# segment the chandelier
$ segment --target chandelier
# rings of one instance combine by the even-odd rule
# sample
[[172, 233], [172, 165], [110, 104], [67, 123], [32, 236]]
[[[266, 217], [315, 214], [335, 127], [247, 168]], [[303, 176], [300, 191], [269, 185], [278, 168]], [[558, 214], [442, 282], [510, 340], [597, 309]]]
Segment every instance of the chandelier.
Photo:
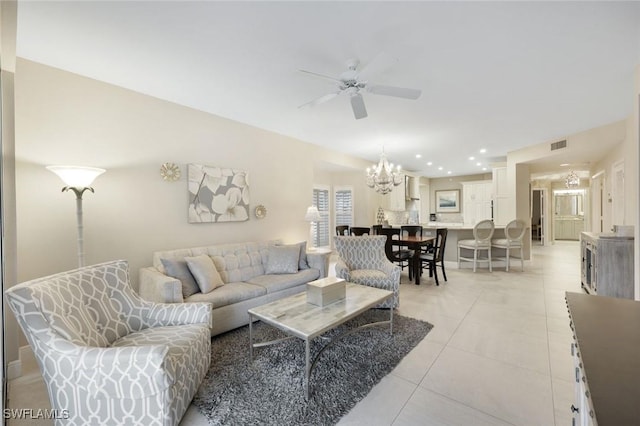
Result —
[[366, 169], [366, 183], [369, 187], [382, 194], [386, 194], [392, 191], [393, 187], [400, 185], [403, 181], [403, 176], [400, 171], [401, 167], [398, 165], [395, 170], [393, 164], [390, 164], [387, 159], [383, 148], [383, 150], [380, 156], [380, 160], [378, 164]]
[[570, 171], [566, 178], [566, 187], [569, 188], [574, 188], [579, 186], [580, 184], [580, 179], [578, 175], [573, 171]]

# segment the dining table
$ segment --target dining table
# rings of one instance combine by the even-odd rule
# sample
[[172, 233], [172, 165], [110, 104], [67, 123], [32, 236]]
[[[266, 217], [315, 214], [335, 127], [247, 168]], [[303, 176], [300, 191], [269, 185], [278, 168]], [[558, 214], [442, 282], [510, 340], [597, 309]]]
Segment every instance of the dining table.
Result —
[[421, 268], [422, 270], [420, 254], [421, 255], [422, 247], [430, 245], [436, 240], [436, 236], [400, 236], [400, 239], [396, 240], [399, 245], [408, 247], [409, 249], [414, 251], [413, 259], [412, 263], [415, 282], [416, 285], [420, 285]]

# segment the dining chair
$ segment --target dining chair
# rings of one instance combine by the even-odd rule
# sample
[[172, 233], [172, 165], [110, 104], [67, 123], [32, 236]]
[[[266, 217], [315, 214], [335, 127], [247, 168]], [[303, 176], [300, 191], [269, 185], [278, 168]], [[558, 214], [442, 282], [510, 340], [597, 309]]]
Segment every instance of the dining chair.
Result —
[[350, 234], [349, 229], [349, 225], [338, 225], [340, 226], [336, 226], [336, 235], [339, 236], [347, 236]]
[[[457, 245], [458, 249], [458, 267], [460, 269], [461, 261], [473, 261], [473, 271], [476, 272], [477, 262], [488, 262], [489, 271], [492, 272], [491, 253], [491, 241], [495, 227], [492, 220], [483, 220], [474, 225], [473, 232], [474, 239], [459, 240]], [[473, 258], [462, 256], [462, 250], [464, 249], [473, 251]], [[488, 256], [485, 258], [479, 258], [479, 252], [486, 251]]]
[[376, 225], [372, 225], [371, 229], [374, 236], [375, 235], [381, 235], [379, 231], [379, 230], [383, 228], [383, 225], [377, 224]]
[[447, 280], [444, 262], [444, 255], [448, 231], [448, 228], [437, 228], [436, 233], [436, 240], [432, 250], [426, 253], [420, 255], [421, 264], [420, 272], [427, 266], [429, 270], [429, 277], [434, 276], [437, 287], [439, 284], [438, 275], [436, 269], [437, 265], [441, 267], [443, 276], [445, 281]]
[[401, 231], [403, 235], [413, 236], [417, 236], [422, 237], [423, 227], [419, 225], [402, 225], [401, 227]]
[[349, 231], [350, 231], [350, 235], [355, 236], [370, 235], [372, 230], [368, 227], [351, 227]]
[[409, 266], [409, 274], [411, 280], [412, 278], [412, 269], [409, 263], [414, 254], [414, 250], [400, 249], [396, 249], [401, 235], [401, 230], [397, 228], [383, 228], [379, 230], [380, 235], [384, 235], [387, 237], [385, 245], [385, 254], [390, 261], [397, 264], [402, 269]]
[[513, 250], [520, 250], [520, 254], [519, 258], [521, 261], [521, 267], [524, 272], [524, 266], [522, 248], [523, 244], [522, 243], [523, 238], [526, 231], [526, 225], [524, 221], [518, 220], [517, 219], [508, 223], [505, 228], [505, 239], [492, 239], [492, 248], [506, 249], [505, 258], [506, 266], [505, 270], [509, 272], [510, 258]]

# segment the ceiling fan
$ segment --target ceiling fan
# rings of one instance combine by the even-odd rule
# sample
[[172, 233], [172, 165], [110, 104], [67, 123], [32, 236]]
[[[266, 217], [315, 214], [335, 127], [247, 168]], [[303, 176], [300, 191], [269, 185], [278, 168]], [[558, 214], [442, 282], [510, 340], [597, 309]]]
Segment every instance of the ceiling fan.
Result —
[[328, 101], [342, 94], [348, 95], [355, 118], [360, 119], [367, 117], [367, 113], [363, 97], [361, 91], [366, 91], [373, 94], [416, 100], [421, 94], [421, 90], [382, 85], [373, 84], [364, 79], [365, 75], [364, 70], [358, 70], [359, 62], [357, 59], [351, 59], [346, 64], [348, 69], [337, 77], [333, 77], [305, 70], [298, 70], [301, 72], [313, 76], [329, 80], [337, 83], [338, 87], [337, 91], [322, 96], [309, 102], [299, 106], [299, 108], [315, 106]]

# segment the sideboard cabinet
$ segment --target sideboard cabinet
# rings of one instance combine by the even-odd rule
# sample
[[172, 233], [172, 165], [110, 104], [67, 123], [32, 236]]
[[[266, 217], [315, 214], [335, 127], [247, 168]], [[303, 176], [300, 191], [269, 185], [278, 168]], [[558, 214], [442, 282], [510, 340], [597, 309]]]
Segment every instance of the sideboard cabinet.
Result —
[[588, 232], [581, 232], [581, 285], [588, 293], [621, 298], [634, 299], [634, 237], [622, 236], [614, 234], [599, 234]]

